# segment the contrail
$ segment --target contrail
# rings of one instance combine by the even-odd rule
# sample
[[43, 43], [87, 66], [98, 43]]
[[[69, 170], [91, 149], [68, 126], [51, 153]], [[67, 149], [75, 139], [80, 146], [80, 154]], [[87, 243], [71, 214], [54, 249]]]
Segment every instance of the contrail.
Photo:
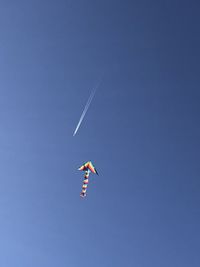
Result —
[[101, 80], [94, 89], [93, 87], [93, 90], [92, 90], [87, 102], [82, 113], [79, 121], [75, 130], [73, 134], [73, 136], [75, 136], [85, 116], [90, 105], [92, 101], [92, 99], [93, 99], [97, 89], [98, 89], [99, 86], [101, 82]]

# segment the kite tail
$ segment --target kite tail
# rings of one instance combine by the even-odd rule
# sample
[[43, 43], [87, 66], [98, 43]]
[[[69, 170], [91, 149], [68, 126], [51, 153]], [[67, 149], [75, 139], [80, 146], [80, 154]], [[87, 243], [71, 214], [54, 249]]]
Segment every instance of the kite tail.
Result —
[[85, 196], [86, 198], [86, 193], [89, 180], [88, 177], [89, 179], [89, 173], [87, 172], [85, 172], [84, 179], [82, 187], [82, 192], [81, 190], [80, 196], [84, 198]]

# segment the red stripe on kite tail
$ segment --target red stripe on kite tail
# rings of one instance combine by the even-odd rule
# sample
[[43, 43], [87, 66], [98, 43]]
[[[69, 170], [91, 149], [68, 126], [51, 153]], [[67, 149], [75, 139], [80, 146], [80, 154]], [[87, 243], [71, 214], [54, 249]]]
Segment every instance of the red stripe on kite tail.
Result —
[[89, 175], [89, 173], [85, 173], [84, 178], [87, 179], [88, 179]]

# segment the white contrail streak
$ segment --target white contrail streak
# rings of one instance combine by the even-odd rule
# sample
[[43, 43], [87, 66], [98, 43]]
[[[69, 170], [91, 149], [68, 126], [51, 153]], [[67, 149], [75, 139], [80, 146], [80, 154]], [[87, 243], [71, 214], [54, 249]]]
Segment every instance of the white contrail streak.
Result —
[[75, 136], [84, 118], [89, 107], [96, 92], [96, 91], [98, 88], [101, 82], [101, 80], [95, 88], [94, 87], [90, 95], [86, 104], [82, 113], [79, 121], [75, 130], [73, 134], [73, 136]]

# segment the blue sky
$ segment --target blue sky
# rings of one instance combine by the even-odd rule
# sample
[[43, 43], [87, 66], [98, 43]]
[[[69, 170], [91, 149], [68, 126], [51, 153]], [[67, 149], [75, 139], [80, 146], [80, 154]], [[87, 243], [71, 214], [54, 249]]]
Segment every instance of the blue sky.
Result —
[[[200, 141], [199, 106], [200, 90], [199, 62], [200, 58], [199, 15], [199, 1], [149, 1], [145, 0], [139, 1], [66, 1], [13, 0], [0, 2], [0, 163], [0, 267], [80, 267], [105, 267], [109, 266], [144, 267], [198, 267], [200, 263], [199, 249], [200, 231], [200, 184], [199, 175]], [[100, 176], [91, 176], [87, 198], [83, 200], [79, 197], [84, 174], [76, 170], [82, 163], [91, 159], [98, 170]], [[84, 106], [92, 89], [98, 82], [103, 72], [103, 81], [76, 136], [72, 136]]]

